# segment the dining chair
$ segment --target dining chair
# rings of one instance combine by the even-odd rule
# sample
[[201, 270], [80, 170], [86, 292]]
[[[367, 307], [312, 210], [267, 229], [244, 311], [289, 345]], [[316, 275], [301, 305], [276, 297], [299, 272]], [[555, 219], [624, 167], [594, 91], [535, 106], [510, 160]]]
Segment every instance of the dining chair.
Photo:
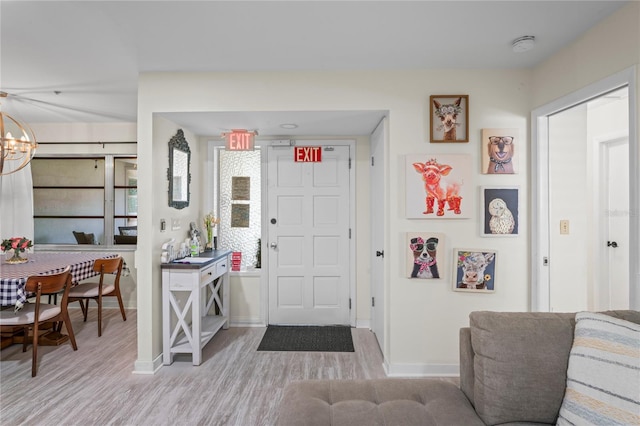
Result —
[[[102, 306], [104, 297], [117, 297], [121, 313], [124, 321], [126, 321], [126, 316], [124, 308], [119, 284], [123, 266], [123, 258], [119, 256], [115, 258], [96, 259], [93, 266], [94, 271], [99, 274], [99, 280], [81, 283], [73, 287], [69, 294], [69, 303], [78, 301], [82, 310], [85, 323], [87, 320], [89, 300], [94, 299], [98, 305], [98, 335], [100, 338], [102, 331]], [[105, 275], [116, 274], [112, 282], [105, 282]]]
[[[26, 293], [35, 293], [35, 303], [27, 303], [16, 313], [13, 309], [0, 311], [0, 326], [15, 327], [24, 327], [23, 352], [26, 352], [28, 341], [32, 340], [32, 377], [36, 377], [37, 369], [37, 354], [39, 335], [42, 325], [52, 322], [55, 326], [63, 322], [66, 328], [73, 350], [77, 350], [75, 338], [67, 308], [69, 293], [72, 283], [69, 265], [62, 272], [52, 275], [32, 276], [28, 277], [25, 286]], [[63, 292], [60, 305], [46, 304], [41, 301], [42, 295]], [[28, 338], [32, 329], [32, 339]]]

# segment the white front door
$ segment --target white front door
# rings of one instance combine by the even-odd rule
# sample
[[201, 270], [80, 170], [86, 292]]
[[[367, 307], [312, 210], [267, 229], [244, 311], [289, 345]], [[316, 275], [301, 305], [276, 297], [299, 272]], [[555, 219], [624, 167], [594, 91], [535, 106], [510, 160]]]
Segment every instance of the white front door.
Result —
[[269, 324], [325, 325], [332, 324], [349, 325], [350, 259], [349, 241], [350, 203], [350, 173], [349, 169], [350, 147], [342, 145], [322, 146], [321, 162], [294, 162], [294, 147], [268, 147], [268, 204], [269, 296]]

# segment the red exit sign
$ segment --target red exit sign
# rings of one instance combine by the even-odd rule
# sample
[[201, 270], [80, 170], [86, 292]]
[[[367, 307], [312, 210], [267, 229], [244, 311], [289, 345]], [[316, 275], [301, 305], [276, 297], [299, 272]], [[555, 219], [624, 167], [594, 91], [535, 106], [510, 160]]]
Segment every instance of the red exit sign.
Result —
[[255, 146], [254, 140], [256, 132], [239, 129], [235, 129], [230, 132], [224, 134], [226, 142], [226, 150], [231, 151], [253, 151]]
[[317, 147], [309, 146], [295, 146], [294, 149], [294, 158], [295, 162], [322, 162], [322, 148], [318, 146]]

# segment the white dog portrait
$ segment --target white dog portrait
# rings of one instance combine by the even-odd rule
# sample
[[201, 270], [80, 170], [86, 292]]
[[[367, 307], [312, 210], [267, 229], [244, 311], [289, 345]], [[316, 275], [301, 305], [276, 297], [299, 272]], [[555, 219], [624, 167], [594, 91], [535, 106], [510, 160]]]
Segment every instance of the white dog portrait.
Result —
[[482, 202], [481, 209], [483, 216], [481, 232], [482, 236], [517, 236], [519, 233], [519, 187], [481, 187], [481, 198]]

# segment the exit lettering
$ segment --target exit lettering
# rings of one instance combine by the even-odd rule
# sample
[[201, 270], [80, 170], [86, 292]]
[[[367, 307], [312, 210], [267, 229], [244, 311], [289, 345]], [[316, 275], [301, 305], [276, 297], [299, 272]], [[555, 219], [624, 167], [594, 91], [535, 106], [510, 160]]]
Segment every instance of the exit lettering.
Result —
[[322, 162], [322, 151], [321, 147], [306, 147], [302, 146], [300, 147], [295, 147], [294, 152], [294, 158], [295, 162]]
[[230, 151], [250, 151], [254, 150], [254, 135], [249, 132], [232, 132], [227, 135], [227, 145], [226, 149]]

